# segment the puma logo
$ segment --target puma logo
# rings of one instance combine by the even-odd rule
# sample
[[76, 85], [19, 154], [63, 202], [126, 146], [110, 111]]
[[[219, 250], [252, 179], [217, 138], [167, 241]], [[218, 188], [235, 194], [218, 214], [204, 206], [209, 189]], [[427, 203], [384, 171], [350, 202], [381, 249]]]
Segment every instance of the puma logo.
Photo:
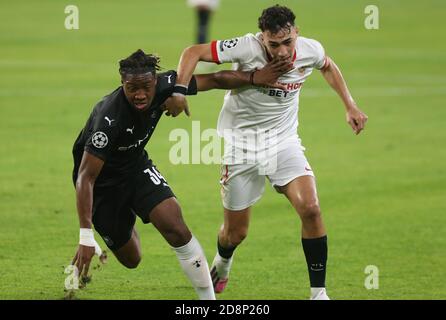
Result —
[[130, 132], [130, 134], [133, 134], [134, 126], [132, 128], [128, 128], [127, 127], [126, 132]]
[[104, 119], [108, 121], [110, 127], [111, 125], [111, 123], [116, 120], [112, 119], [109, 119], [108, 116], [105, 116]]
[[171, 79], [172, 75], [169, 75], [167, 76], [168, 80], [169, 85], [171, 83]]

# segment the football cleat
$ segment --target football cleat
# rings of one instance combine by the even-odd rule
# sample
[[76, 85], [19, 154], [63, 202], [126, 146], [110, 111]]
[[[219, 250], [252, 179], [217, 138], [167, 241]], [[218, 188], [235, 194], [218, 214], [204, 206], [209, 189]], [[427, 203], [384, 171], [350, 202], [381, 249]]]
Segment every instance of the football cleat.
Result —
[[215, 294], [216, 293], [222, 293], [224, 290], [227, 284], [228, 280], [228, 278], [219, 278], [216, 267], [217, 266], [213, 265], [210, 272], [213, 284]]
[[316, 295], [310, 298], [310, 300], [330, 300], [330, 299], [327, 294], [326, 291], [325, 287], [324, 289], [320, 290]]

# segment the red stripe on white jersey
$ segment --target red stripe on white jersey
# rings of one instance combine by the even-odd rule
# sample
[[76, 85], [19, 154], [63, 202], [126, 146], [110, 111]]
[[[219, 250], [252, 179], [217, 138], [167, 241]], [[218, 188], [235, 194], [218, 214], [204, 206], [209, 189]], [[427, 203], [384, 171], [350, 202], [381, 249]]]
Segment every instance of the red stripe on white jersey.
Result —
[[215, 40], [211, 42], [211, 50], [213, 62], [218, 63], [216, 64], [221, 64], [221, 62], [219, 61], [217, 49], [217, 40], [216, 42]]

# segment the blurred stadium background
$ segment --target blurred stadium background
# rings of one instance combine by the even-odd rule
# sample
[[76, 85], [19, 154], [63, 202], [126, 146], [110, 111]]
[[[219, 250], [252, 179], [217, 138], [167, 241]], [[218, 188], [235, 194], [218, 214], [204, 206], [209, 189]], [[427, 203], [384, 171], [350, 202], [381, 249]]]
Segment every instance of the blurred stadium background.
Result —
[[[328, 290], [332, 299], [445, 299], [446, 232], [445, 105], [446, 91], [444, 25], [445, 1], [321, 0], [315, 1], [223, 0], [212, 22], [211, 39], [222, 39], [257, 31], [257, 19], [263, 8], [278, 3], [290, 6], [296, 14], [302, 35], [320, 40], [327, 52], [339, 65], [358, 104], [369, 116], [368, 126], [360, 136], [354, 136], [346, 123], [342, 103], [316, 71], [301, 93], [299, 133], [307, 149], [306, 154], [317, 176], [319, 196], [329, 236]], [[194, 42], [195, 16], [184, 0], [81, 1], [31, 0], [1, 3], [0, 18], [0, 153], [0, 299], [60, 299], [64, 297], [65, 266], [70, 263], [78, 242], [78, 222], [71, 176], [72, 164], [71, 152], [72, 144], [95, 103], [119, 85], [117, 61], [139, 48], [160, 54], [164, 69], [175, 69], [182, 49]], [[219, 299], [307, 299], [309, 294], [306, 267], [300, 243], [300, 223], [289, 203], [267, 186], [264, 197], [254, 208], [249, 236], [237, 251], [229, 285]], [[167, 154], [174, 143], [168, 141], [169, 132], [175, 128], [191, 129], [191, 120], [200, 120], [202, 130], [215, 127], [224, 92], [213, 91], [189, 99], [193, 118], [163, 118], [148, 146], [149, 153], [179, 197], [186, 221], [202, 244], [210, 261], [214, 257], [217, 231], [222, 221], [218, 165], [171, 165]], [[195, 299], [195, 295], [170, 248], [152, 226], [144, 226], [138, 220], [137, 227], [142, 240], [143, 260], [138, 270], [126, 270], [111, 256], [107, 265], [93, 272], [93, 282], [76, 296], [81, 299]], [[80, 30], [64, 29], [65, 6], [77, 5], [80, 11]], [[380, 11], [380, 30], [366, 30], [364, 7], [376, 4]], [[364, 286], [366, 265], [379, 267], [379, 290], [367, 290]]]

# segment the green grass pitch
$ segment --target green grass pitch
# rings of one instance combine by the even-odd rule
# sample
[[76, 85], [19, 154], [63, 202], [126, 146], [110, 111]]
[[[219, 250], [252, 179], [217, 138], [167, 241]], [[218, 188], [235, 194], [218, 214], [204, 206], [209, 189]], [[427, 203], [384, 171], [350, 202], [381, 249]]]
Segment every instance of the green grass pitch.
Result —
[[[306, 154], [316, 174], [321, 205], [329, 237], [328, 292], [333, 299], [445, 299], [446, 231], [446, 110], [445, 106], [446, 90], [444, 27], [445, 1], [322, 0], [318, 1], [223, 0], [212, 22], [211, 38], [222, 39], [257, 31], [257, 19], [262, 9], [277, 2], [288, 5], [295, 11], [302, 35], [320, 40], [327, 52], [339, 65], [358, 104], [369, 116], [368, 128], [356, 137], [346, 123], [342, 102], [315, 71], [301, 92], [299, 133], [307, 149]], [[166, 69], [175, 69], [182, 49], [193, 42], [194, 13], [182, 0], [82, 1], [31, 0], [10, 2], [0, 10], [0, 267], [0, 299], [62, 299], [64, 295], [65, 268], [74, 256], [78, 240], [78, 222], [71, 176], [72, 165], [71, 150], [73, 142], [95, 103], [119, 85], [117, 61], [139, 48], [159, 54]], [[289, 203], [267, 185], [264, 197], [254, 206], [249, 236], [236, 253], [230, 281], [220, 299], [308, 299], [309, 285], [300, 238], [300, 221]], [[215, 127], [224, 92], [212, 91], [189, 99], [193, 117], [163, 118], [148, 146], [149, 153], [178, 196], [186, 221], [203, 246], [210, 263], [215, 253], [216, 235], [223, 217], [219, 191], [219, 165], [172, 165], [167, 155], [173, 143], [168, 140], [169, 132], [175, 128], [191, 129], [191, 120], [200, 120], [202, 130]], [[181, 270], [173, 252], [153, 227], [138, 222], [144, 258], [137, 270], [126, 270], [112, 256], [103, 268], [93, 271], [92, 283], [76, 295], [81, 299], [196, 299], [195, 293]], [[80, 30], [64, 29], [64, 7], [69, 4], [78, 5], [80, 12]], [[379, 30], [366, 30], [364, 8], [372, 2], [379, 7]], [[379, 267], [379, 290], [367, 290], [364, 285], [368, 264]], [[97, 242], [106, 247], [98, 235]]]

